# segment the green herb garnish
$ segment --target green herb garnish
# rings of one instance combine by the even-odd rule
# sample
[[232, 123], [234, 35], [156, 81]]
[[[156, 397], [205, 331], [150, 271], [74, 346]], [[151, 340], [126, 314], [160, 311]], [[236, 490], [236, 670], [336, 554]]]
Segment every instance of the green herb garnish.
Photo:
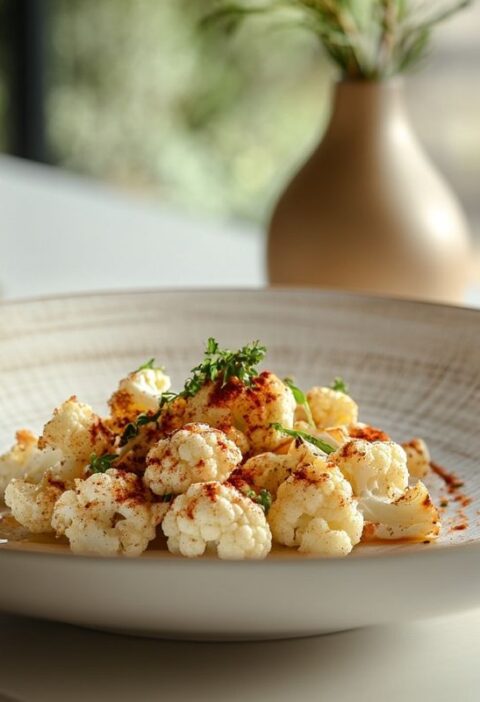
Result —
[[93, 452], [90, 457], [90, 462], [87, 468], [93, 473], [104, 473], [113, 466], [112, 464], [119, 456], [115, 454], [105, 454], [101, 456], [98, 456]]
[[348, 386], [345, 382], [342, 377], [335, 377], [333, 381], [330, 386], [333, 390], [347, 394], [348, 390]]
[[269, 425], [281, 433], [296, 439], [300, 439], [312, 444], [325, 453], [329, 454], [335, 451], [335, 448], [326, 442], [306, 432], [299, 430], [291, 430], [284, 427], [279, 423], [273, 423]]
[[122, 447], [126, 445], [129, 441], [138, 436], [141, 427], [149, 423], [156, 422], [160, 416], [161, 408], [154, 414], [147, 414], [143, 413], [138, 415], [134, 422], [128, 423], [125, 428], [120, 439], [119, 446]]
[[154, 358], [150, 358], [150, 359], [138, 367], [135, 372], [137, 372], [148, 369], [154, 369], [155, 365], [155, 360]]
[[[134, 421], [127, 424], [120, 439], [119, 446], [123, 447], [130, 441], [138, 436], [140, 428], [148, 423], [157, 422], [164, 407], [178, 397], [188, 398], [196, 395], [205, 383], [221, 379], [221, 387], [225, 386], [232, 377], [236, 377], [246, 385], [250, 385], [254, 377], [258, 374], [256, 366], [263, 358], [267, 349], [256, 341], [246, 345], [237, 351], [232, 351], [220, 348], [218, 343], [214, 338], [210, 337], [207, 342], [204, 354], [205, 358], [202, 362], [191, 370], [192, 375], [186, 382], [184, 388], [180, 393], [165, 392], [160, 396], [158, 412], [151, 414], [140, 413]], [[155, 359], [151, 358], [136, 370], [138, 371], [148, 368], [154, 368]]]
[[208, 382], [213, 382], [221, 378], [221, 387], [225, 386], [231, 378], [236, 377], [246, 385], [251, 385], [253, 379], [258, 373], [256, 366], [262, 361], [266, 353], [266, 348], [256, 341], [246, 345], [237, 351], [233, 351], [225, 349], [220, 349], [218, 342], [212, 337], [208, 339], [204, 353], [205, 358], [202, 362], [191, 370], [192, 375], [186, 382], [183, 390], [179, 395], [183, 397], [193, 397]]
[[119, 446], [122, 447], [126, 445], [130, 440], [138, 436], [141, 427], [147, 424], [157, 422], [161, 414], [161, 412], [164, 406], [174, 400], [178, 395], [177, 393], [169, 392], [164, 392], [161, 396], [159, 402], [159, 409], [153, 414], [142, 413], [138, 415], [134, 422], [128, 423], [125, 428], [120, 439]]
[[267, 514], [272, 504], [272, 496], [270, 492], [265, 489], [261, 489], [258, 494], [252, 489], [248, 489], [244, 494], [248, 497], [253, 501], [261, 506], [265, 513]]
[[307, 397], [303, 391], [296, 386], [291, 378], [288, 377], [283, 379], [284, 384], [288, 386], [293, 394], [294, 398], [298, 405], [303, 407], [307, 418], [307, 422], [313, 427], [315, 427], [315, 425], [309, 404]]

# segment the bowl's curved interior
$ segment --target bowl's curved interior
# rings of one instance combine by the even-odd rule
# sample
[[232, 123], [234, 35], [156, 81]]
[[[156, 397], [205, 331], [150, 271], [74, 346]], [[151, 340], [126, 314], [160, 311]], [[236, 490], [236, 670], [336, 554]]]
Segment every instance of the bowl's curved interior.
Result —
[[[446, 508], [440, 545], [464, 543], [480, 538], [477, 513], [480, 479], [477, 464], [480, 448], [477, 412], [480, 396], [480, 314], [471, 310], [329, 292], [276, 290], [268, 291], [159, 292], [104, 294], [3, 304], [0, 309], [0, 449], [7, 449], [17, 428], [26, 426], [38, 432], [54, 407], [73, 393], [102, 412], [120, 377], [152, 355], [167, 368], [176, 389], [181, 388], [190, 368], [199, 361], [206, 338], [213, 335], [225, 346], [236, 347], [257, 338], [269, 348], [265, 365], [281, 376], [293, 375], [301, 387], [329, 383], [335, 375], [343, 375], [360, 406], [360, 420], [382, 427], [398, 441], [421, 435], [429, 444], [435, 461], [456, 473], [466, 483], [463, 493]], [[432, 478], [433, 491], [438, 495], [446, 488], [440, 478]], [[393, 549], [392, 544], [375, 547], [375, 552]]]

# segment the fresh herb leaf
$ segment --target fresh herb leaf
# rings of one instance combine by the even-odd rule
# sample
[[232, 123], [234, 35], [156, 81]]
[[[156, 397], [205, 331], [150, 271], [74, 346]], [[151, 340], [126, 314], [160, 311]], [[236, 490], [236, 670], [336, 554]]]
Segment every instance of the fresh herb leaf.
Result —
[[148, 369], [154, 369], [155, 365], [155, 360], [154, 358], [150, 358], [150, 359], [138, 367], [135, 372], [137, 372]]
[[172, 501], [174, 497], [173, 493], [169, 493], [171, 494], [166, 494], [159, 497], [158, 498], [159, 501], [164, 503]]
[[122, 447], [126, 445], [129, 441], [137, 436], [139, 431], [136, 422], [132, 422], [127, 424], [120, 439], [119, 446]]
[[[162, 394], [160, 398], [158, 411], [153, 415], [143, 414], [139, 415], [135, 421], [126, 425], [118, 445], [123, 448], [127, 443], [138, 435], [140, 427], [148, 423], [158, 421], [163, 408], [178, 397], [194, 397], [207, 382], [214, 382], [221, 377], [223, 388], [232, 377], [236, 377], [246, 385], [250, 385], [254, 377], [258, 374], [256, 366], [265, 356], [266, 348], [256, 341], [246, 345], [237, 351], [221, 350], [218, 342], [211, 336], [207, 341], [204, 353], [204, 360], [191, 370], [192, 375], [186, 382], [184, 388], [180, 393], [166, 392]], [[141, 365], [137, 370], [154, 367], [154, 358]]]
[[119, 446], [124, 447], [129, 441], [138, 436], [141, 427], [147, 424], [157, 422], [159, 418], [165, 402], [170, 401], [167, 399], [164, 400], [164, 395], [176, 395], [173, 393], [164, 393], [160, 399], [159, 408], [156, 413], [150, 414], [142, 413], [138, 415], [134, 422], [131, 422], [127, 424], [120, 439]]
[[335, 377], [330, 387], [334, 390], [340, 392], [347, 393], [348, 391], [348, 386], [345, 382], [342, 377]]
[[210, 337], [207, 342], [204, 354], [204, 360], [191, 370], [192, 375], [186, 382], [183, 390], [179, 395], [183, 397], [193, 397], [208, 382], [213, 382], [221, 378], [221, 387], [225, 386], [231, 378], [236, 377], [246, 385], [251, 385], [253, 378], [258, 374], [257, 366], [263, 359], [266, 353], [266, 348], [256, 341], [244, 346], [237, 351], [233, 351], [226, 349], [220, 349], [219, 344], [214, 338]]
[[287, 377], [283, 381], [285, 385], [290, 388], [294, 396], [295, 401], [300, 405], [303, 406], [307, 419], [307, 421], [313, 428], [315, 425], [307, 397], [303, 391], [296, 386], [291, 378]]
[[170, 403], [174, 400], [179, 396], [177, 393], [171, 392], [164, 392], [161, 396], [159, 403], [159, 410], [162, 410], [165, 405]]
[[325, 453], [329, 454], [335, 451], [335, 448], [326, 442], [306, 432], [299, 430], [291, 430], [284, 427], [279, 423], [273, 423], [269, 425], [281, 433], [296, 439], [301, 439], [315, 446]]
[[93, 473], [104, 473], [112, 467], [112, 463], [119, 457], [115, 454], [105, 454], [101, 456], [98, 456], [93, 452], [90, 457], [90, 462], [88, 466], [88, 470]]
[[248, 489], [243, 493], [249, 498], [256, 503], [260, 505], [266, 514], [267, 514], [272, 504], [272, 496], [270, 492], [265, 489], [261, 489], [258, 494], [252, 489]]

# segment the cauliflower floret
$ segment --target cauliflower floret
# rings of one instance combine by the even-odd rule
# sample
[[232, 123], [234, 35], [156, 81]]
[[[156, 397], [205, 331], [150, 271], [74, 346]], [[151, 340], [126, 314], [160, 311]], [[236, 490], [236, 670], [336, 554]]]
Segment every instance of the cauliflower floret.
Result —
[[129, 421], [133, 420], [138, 413], [157, 412], [161, 395], [171, 387], [170, 377], [164, 373], [163, 369], [146, 367], [132, 372], [120, 381], [117, 391], [112, 396], [109, 401], [114, 424], [120, 427]]
[[360, 540], [363, 527], [363, 518], [352, 495], [352, 489], [338, 468], [329, 466], [317, 458], [315, 464], [306, 464], [291, 475], [278, 489], [277, 497], [269, 511], [268, 518], [274, 539], [281, 544], [291, 547], [298, 546], [300, 552], [309, 553], [325, 556], [346, 556]]
[[436, 538], [440, 532], [440, 520], [438, 511], [432, 502], [427, 489], [423, 483], [419, 481], [415, 486], [407, 488], [403, 495], [393, 502], [389, 502], [376, 497], [365, 497], [360, 502], [360, 508], [364, 515], [368, 527], [365, 531], [366, 538], [395, 539], [412, 539], [419, 540]]
[[52, 532], [51, 519], [55, 503], [64, 490], [64, 486], [53, 479], [49, 471], [47, 471], [39, 484], [30, 483], [22, 479], [11, 479], [5, 491], [5, 503], [10, 507], [13, 517], [23, 526], [33, 533], [47, 533]]
[[242, 394], [238, 396], [234, 404], [233, 411], [234, 422], [237, 427], [246, 434], [254, 453], [261, 451], [270, 451], [276, 449], [286, 438], [270, 425], [277, 422], [287, 428], [292, 428], [295, 414], [296, 404], [292, 391], [273, 373], [267, 371], [254, 378], [250, 387], [246, 386]]
[[248, 386], [238, 379], [232, 376], [224, 386], [221, 380], [205, 383], [195, 395], [186, 399], [183, 415], [183, 422], [201, 422], [222, 430], [228, 435], [233, 427], [246, 437], [246, 441], [242, 438], [242, 449], [249, 448], [255, 453], [276, 449], [286, 438], [270, 425], [278, 422], [288, 428], [292, 428], [296, 404], [291, 390], [273, 373], [265, 372], [252, 379], [252, 386]]
[[423, 439], [419, 438], [415, 438], [408, 442], [403, 444], [402, 444], [407, 456], [407, 460], [408, 470], [411, 477], [420, 478], [424, 477], [429, 471], [431, 458], [429, 450]]
[[73, 396], [55, 410], [52, 418], [45, 426], [37, 446], [42, 449], [48, 447], [59, 449], [62, 453], [64, 458], [61, 469], [55, 472], [55, 477], [62, 480], [70, 480], [81, 475], [84, 468], [89, 462], [92, 452], [100, 455], [107, 452], [111, 445], [112, 437], [111, 433], [106, 427], [99, 416], [95, 414], [89, 405], [80, 402]]
[[359, 439], [350, 441], [329, 456], [330, 462], [338, 466], [352, 486], [354, 495], [358, 497], [368, 495], [383, 497], [392, 500], [400, 496], [408, 486], [408, 479], [407, 458], [404, 450], [400, 445], [393, 442], [367, 441]]
[[8, 483], [12, 478], [24, 478], [27, 482], [38, 483], [41, 479], [45, 471], [59, 462], [62, 458], [61, 452], [57, 449], [47, 448], [41, 451], [38, 447], [38, 439], [34, 434], [27, 430], [21, 430], [16, 433], [16, 443], [11, 449], [0, 457], [0, 500], [2, 498]]
[[201, 422], [222, 430], [233, 425], [233, 408], [235, 403], [244, 390], [244, 384], [237, 378], [234, 377], [229, 379], [224, 386], [221, 379], [215, 382], [206, 382], [193, 396], [186, 398], [186, 406], [184, 416], [186, 422]]
[[320, 439], [336, 449], [348, 442], [350, 438], [349, 434], [344, 426], [328, 427], [324, 429], [320, 429], [310, 426], [306, 421], [299, 420], [294, 423], [294, 430], [298, 431], [302, 431]]
[[237, 446], [240, 451], [242, 455], [248, 454], [250, 450], [250, 444], [245, 434], [238, 429], [233, 426], [226, 426], [221, 428], [229, 440], [230, 440]]
[[199, 557], [206, 551], [216, 551], [221, 559], [263, 559], [271, 550], [271, 533], [262, 508], [230, 485], [214, 482], [192, 484], [185, 494], [179, 496], [175, 499], [162, 524], [163, 531], [167, 537], [169, 551], [189, 557]]
[[69, 540], [72, 551], [76, 553], [89, 553], [107, 556], [121, 554], [128, 556], [139, 556], [147, 547], [149, 542], [155, 537], [156, 529], [168, 508], [167, 504], [152, 503], [148, 492], [142, 484], [141, 478], [131, 473], [124, 473], [115, 469], [109, 469], [104, 473], [94, 474], [85, 480], [75, 479], [75, 489], [66, 491], [55, 503], [51, 524], [58, 535], [65, 535]]
[[147, 466], [144, 476], [144, 483], [157, 495], [176, 494], [185, 492], [192, 483], [213, 481], [224, 482], [242, 459], [242, 454], [236, 445], [224, 433], [205, 424], [190, 423], [167, 438], [159, 440], [148, 453], [146, 461]]
[[348, 432], [350, 438], [363, 439], [370, 442], [377, 441], [391, 441], [390, 437], [387, 433], [380, 429], [364, 423], [358, 423], [349, 427]]
[[294, 471], [301, 469], [304, 464], [317, 464], [323, 466], [325, 461], [325, 455], [313, 445], [303, 441], [292, 441], [287, 454], [277, 454], [270, 452], [259, 454], [251, 458], [231, 475], [229, 481], [240, 489], [246, 484], [256, 490], [266, 489], [275, 497], [279, 487]]
[[291, 458], [287, 455], [282, 455], [267, 452], [255, 456], [251, 458], [242, 466], [232, 473], [228, 481], [242, 491], [245, 486], [258, 490], [265, 489], [269, 491], [273, 497], [276, 495], [279, 485], [291, 474], [293, 468]]
[[307, 397], [314, 421], [318, 428], [322, 428], [354, 424], [358, 421], [358, 406], [350, 396], [343, 392], [326, 387], [321, 387], [315, 386], [308, 391]]

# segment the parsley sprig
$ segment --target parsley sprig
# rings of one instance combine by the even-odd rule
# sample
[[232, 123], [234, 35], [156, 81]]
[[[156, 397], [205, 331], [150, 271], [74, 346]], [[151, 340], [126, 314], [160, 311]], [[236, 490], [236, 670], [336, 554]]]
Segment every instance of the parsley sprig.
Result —
[[342, 377], [336, 376], [330, 386], [332, 390], [338, 391], [343, 393], [347, 393], [348, 391], [348, 386]]
[[303, 391], [295, 385], [293, 379], [289, 377], [282, 379], [285, 385], [290, 388], [297, 404], [303, 407], [306, 415], [307, 421], [310, 425], [310, 426], [315, 427], [315, 425], [312, 414], [311, 409], [307, 397]]
[[225, 386], [231, 378], [236, 377], [246, 385], [251, 385], [253, 378], [258, 375], [257, 366], [263, 359], [266, 353], [266, 348], [260, 344], [258, 340], [244, 346], [237, 351], [233, 351], [226, 349], [220, 349], [219, 344], [214, 338], [210, 337], [207, 342], [204, 354], [204, 360], [191, 370], [192, 376], [186, 381], [183, 391], [179, 394], [183, 397], [193, 397], [208, 382], [214, 382], [221, 379], [221, 387]]
[[93, 473], [104, 473], [112, 467], [112, 463], [118, 458], [118, 454], [105, 454], [101, 456], [98, 456], [93, 452], [90, 457], [90, 463], [88, 469]]
[[[143, 413], [139, 414], [134, 421], [127, 424], [124, 429], [119, 441], [119, 448], [123, 449], [117, 454], [107, 454], [100, 456], [92, 454], [88, 468], [92, 472], [104, 472], [112, 466], [113, 461], [122, 457], [129, 449], [128, 444], [139, 435], [141, 427], [151, 423], [158, 422], [165, 407], [179, 397], [187, 398], [196, 395], [205, 383], [221, 380], [221, 387], [225, 386], [231, 378], [236, 377], [246, 385], [251, 385], [253, 378], [258, 375], [257, 366], [263, 359], [266, 353], [266, 348], [257, 341], [252, 342], [235, 351], [220, 348], [218, 342], [211, 336], [207, 342], [204, 354], [204, 360], [191, 370], [191, 377], [186, 380], [183, 390], [179, 393], [165, 392], [160, 397], [158, 410], [153, 414]], [[155, 368], [155, 359], [151, 358], [139, 367], [137, 371]]]
[[249, 497], [253, 501], [261, 506], [266, 515], [267, 514], [272, 504], [272, 496], [270, 492], [265, 489], [261, 489], [259, 493], [257, 493], [251, 488], [244, 492], [245, 496]]
[[285, 435], [296, 439], [300, 439], [312, 444], [328, 455], [337, 449], [326, 442], [306, 432], [299, 430], [292, 430], [284, 427], [279, 423], [272, 423], [270, 426]]
[[150, 358], [149, 360], [142, 364], [137, 368], [135, 372], [139, 372], [143, 370], [152, 369], [156, 368], [155, 367], [155, 358]]
[[159, 409], [153, 414], [142, 413], [138, 415], [134, 422], [128, 423], [125, 428], [120, 439], [119, 446], [123, 447], [131, 440], [137, 437], [141, 427], [149, 423], [153, 423], [158, 421], [161, 415], [164, 406], [174, 400], [178, 395], [172, 392], [164, 392], [161, 396], [159, 403]]

